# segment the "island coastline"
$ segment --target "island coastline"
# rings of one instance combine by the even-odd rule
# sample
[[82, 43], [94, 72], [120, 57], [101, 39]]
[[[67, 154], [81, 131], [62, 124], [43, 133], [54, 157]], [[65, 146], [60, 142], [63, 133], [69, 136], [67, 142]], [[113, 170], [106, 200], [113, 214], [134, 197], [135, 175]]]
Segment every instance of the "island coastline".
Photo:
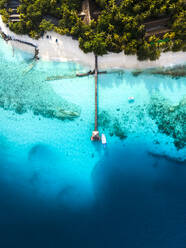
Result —
[[[49, 61], [53, 61], [62, 62], [69, 61], [81, 64], [88, 67], [92, 70], [94, 69], [94, 53], [89, 53], [85, 54], [79, 47], [78, 41], [71, 38], [65, 35], [63, 36], [52, 31], [46, 33], [41, 39], [35, 40], [26, 35], [20, 35], [13, 33], [10, 29], [6, 27], [6, 24], [2, 22], [2, 18], [0, 15], [0, 27], [2, 31], [7, 35], [15, 39], [27, 42], [31, 42], [37, 46], [39, 50], [39, 56], [42, 60]], [[155, 61], [145, 60], [147, 61], [138, 61], [136, 55], [126, 55], [122, 52], [118, 53], [108, 53], [107, 55], [99, 56], [99, 69], [127, 69], [131, 70], [136, 69], [142, 69], [164, 67], [168, 67], [176, 65], [185, 64], [186, 62], [186, 52], [178, 51], [180, 52], [172, 52], [162, 53], [159, 59]], [[14, 41], [7, 41], [15, 48], [30, 53], [34, 53], [33, 47]]]

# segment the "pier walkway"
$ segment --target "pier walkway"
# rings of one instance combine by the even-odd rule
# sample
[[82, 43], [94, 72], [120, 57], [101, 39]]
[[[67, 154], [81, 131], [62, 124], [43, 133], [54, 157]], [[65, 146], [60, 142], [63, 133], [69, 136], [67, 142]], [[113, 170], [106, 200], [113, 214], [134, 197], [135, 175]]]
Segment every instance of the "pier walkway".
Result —
[[98, 98], [97, 100], [98, 93], [98, 89], [97, 87], [98, 81], [98, 69], [97, 56], [95, 56], [95, 131], [97, 131], [98, 127], [97, 116], [98, 108], [97, 104], [98, 106], [98, 100], [97, 102]]
[[0, 34], [5, 41], [14, 41], [24, 44], [28, 45], [34, 48], [35, 49], [34, 58], [35, 59], [37, 59], [38, 61], [39, 57], [39, 50], [37, 46], [37, 45], [34, 44], [30, 42], [24, 41], [17, 39], [13, 38], [10, 36], [5, 34], [1, 29], [0, 27]]
[[93, 132], [92, 133], [91, 140], [94, 141], [99, 141], [100, 139], [98, 128], [98, 59], [96, 55], [95, 56], [95, 127]]

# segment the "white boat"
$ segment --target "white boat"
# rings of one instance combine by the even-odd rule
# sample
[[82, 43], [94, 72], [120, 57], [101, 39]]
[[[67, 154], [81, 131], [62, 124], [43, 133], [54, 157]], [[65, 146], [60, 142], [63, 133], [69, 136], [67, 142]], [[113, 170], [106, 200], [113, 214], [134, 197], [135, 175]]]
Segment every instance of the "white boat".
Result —
[[130, 97], [128, 97], [128, 99], [129, 103], [133, 103], [135, 100], [136, 99], [132, 96]]
[[106, 137], [103, 133], [101, 136], [102, 145], [103, 144], [104, 146], [107, 142], [106, 141]]

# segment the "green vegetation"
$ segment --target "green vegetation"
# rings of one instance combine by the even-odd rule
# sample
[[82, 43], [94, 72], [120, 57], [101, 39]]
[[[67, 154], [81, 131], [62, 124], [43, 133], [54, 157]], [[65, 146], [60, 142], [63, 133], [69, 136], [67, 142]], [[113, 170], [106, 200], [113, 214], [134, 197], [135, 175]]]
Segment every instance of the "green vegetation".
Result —
[[3, 21], [6, 23], [7, 23], [9, 18], [9, 14], [6, 8], [8, 0], [0, 0], [0, 13], [2, 16]]
[[0, 0], [0, 9], [1, 9], [5, 8], [8, 1], [9, 0]]
[[[137, 54], [139, 60], [147, 60], [145, 59], [155, 60], [159, 57], [161, 52], [171, 51], [177, 51], [181, 50], [186, 51], [186, 12], [183, 0], [95, 0], [89, 0], [94, 4], [96, 3], [99, 7], [100, 14], [96, 20], [92, 20], [89, 25], [84, 23], [79, 15], [81, 11], [82, 0], [20, 0], [20, 4], [18, 11], [20, 14], [20, 22], [13, 23], [9, 20], [9, 14], [11, 14], [11, 10], [6, 11], [6, 5], [10, 0], [0, 0], [0, 10], [4, 21], [9, 23], [10, 29], [19, 34], [28, 34], [33, 38], [38, 38], [43, 35], [45, 31], [53, 30], [62, 35], [68, 35], [79, 40], [80, 47], [85, 53], [92, 52], [98, 55], [102, 55], [108, 52], [113, 52], [118, 53], [122, 51], [127, 55], [132, 55]], [[144, 23], [150, 21], [160, 19], [165, 17], [169, 17], [168, 28], [170, 31], [161, 35], [144, 36], [146, 32]], [[159, 42], [159, 40], [164, 40], [167, 42]]]

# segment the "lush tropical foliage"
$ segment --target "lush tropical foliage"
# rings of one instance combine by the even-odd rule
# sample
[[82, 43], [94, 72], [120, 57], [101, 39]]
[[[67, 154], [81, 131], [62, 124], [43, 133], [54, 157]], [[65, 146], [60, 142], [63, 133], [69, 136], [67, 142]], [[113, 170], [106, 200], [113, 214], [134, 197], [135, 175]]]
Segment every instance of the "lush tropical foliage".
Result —
[[[171, 50], [176, 51], [182, 50], [186, 51], [186, 13], [184, 0], [97, 0], [90, 0], [99, 6], [100, 14], [96, 20], [92, 20], [89, 25], [84, 23], [79, 15], [81, 8], [82, 0], [20, 0], [20, 4], [18, 11], [20, 14], [20, 22], [13, 23], [7, 20], [11, 10], [7, 11], [6, 4], [9, 0], [0, 0], [0, 7], [3, 20], [8, 23], [10, 28], [16, 33], [27, 34], [34, 38], [38, 38], [43, 35], [45, 31], [54, 30], [63, 35], [69, 35], [79, 40], [80, 48], [85, 52], [94, 52], [95, 54], [102, 55], [108, 52], [114, 52], [118, 53], [122, 51], [128, 55], [137, 54], [139, 60], [149, 59], [154, 60], [160, 56], [160, 53]], [[144, 23], [148, 21], [155, 20], [164, 17], [169, 17], [169, 28], [171, 31], [166, 33], [161, 37], [153, 35], [147, 38], [145, 35], [145, 28]], [[51, 21], [53, 17], [58, 20], [57, 24]], [[160, 39], [167, 41], [165, 42], [159, 42]], [[51, 20], [47, 17], [50, 16]]]

